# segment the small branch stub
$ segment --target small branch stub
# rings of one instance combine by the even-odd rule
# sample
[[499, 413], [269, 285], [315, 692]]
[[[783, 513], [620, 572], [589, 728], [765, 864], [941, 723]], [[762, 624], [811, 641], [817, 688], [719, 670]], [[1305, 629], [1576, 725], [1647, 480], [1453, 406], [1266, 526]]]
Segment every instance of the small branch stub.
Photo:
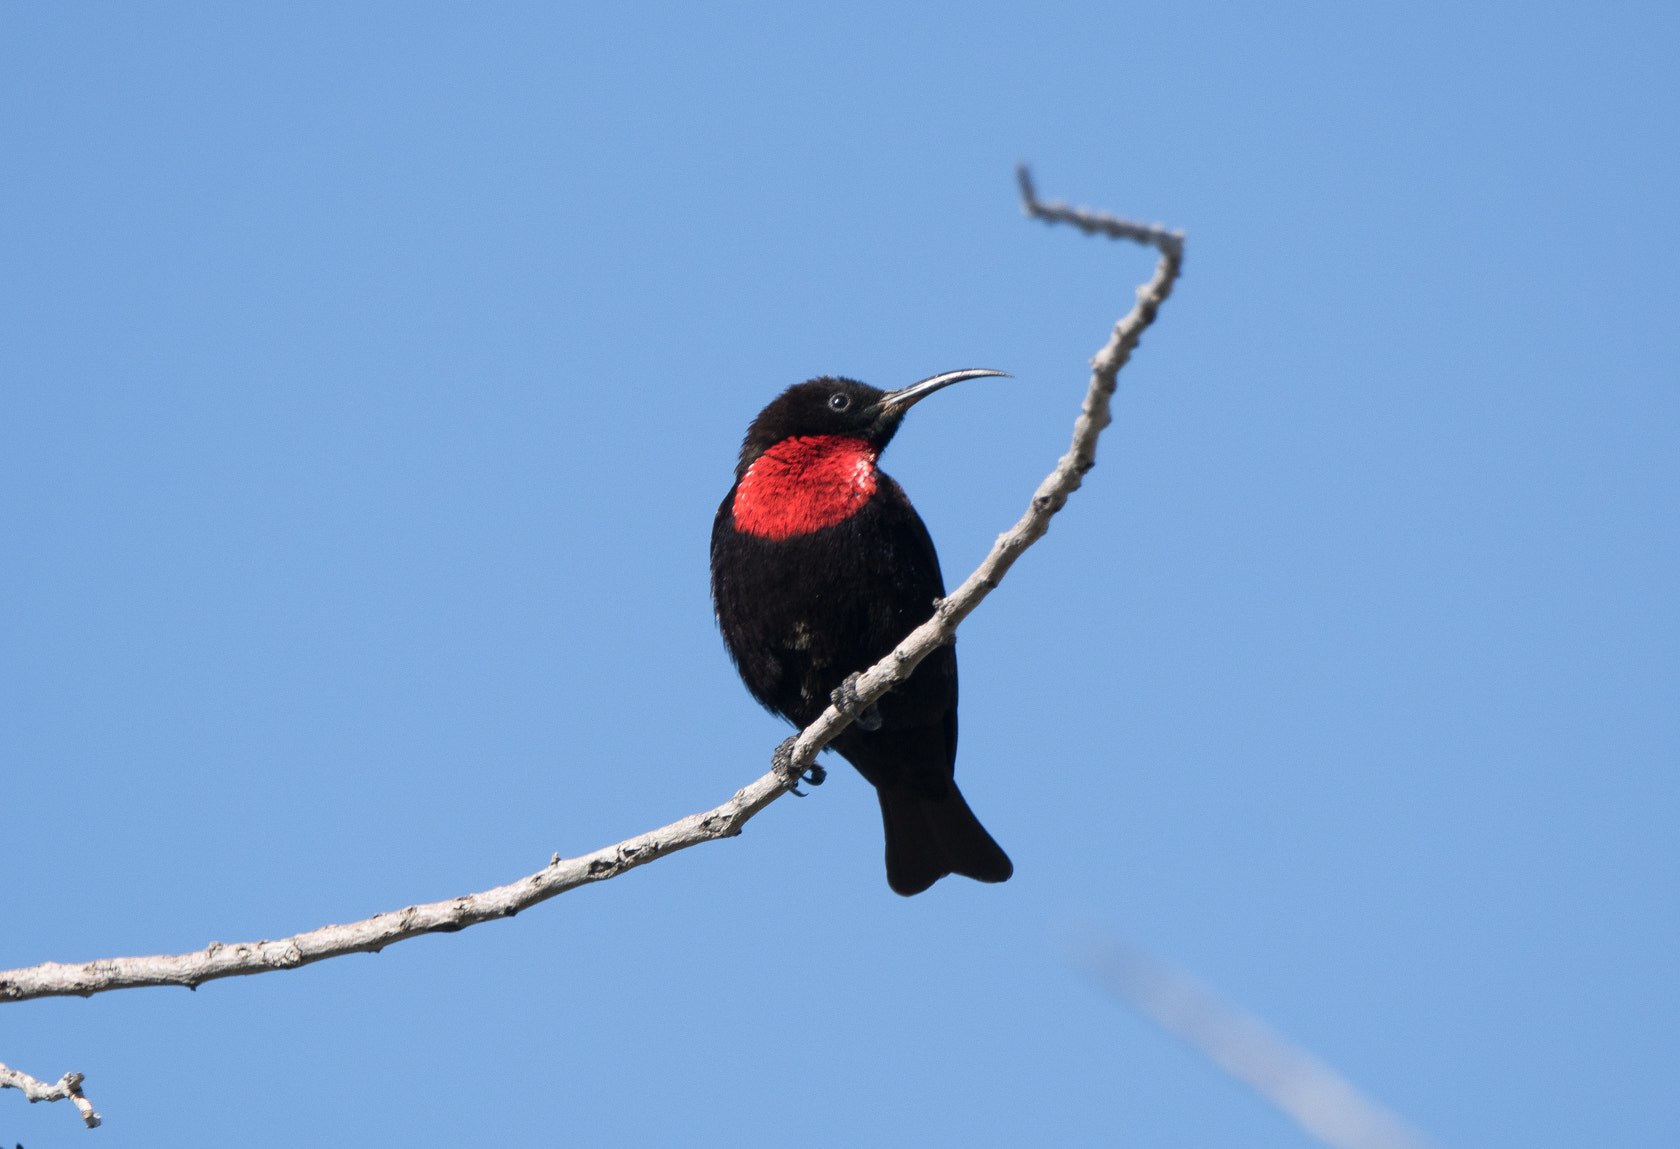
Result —
[[67, 1073], [56, 1083], [49, 1085], [30, 1076], [0, 1064], [0, 1088], [13, 1088], [22, 1091], [30, 1102], [70, 1100], [78, 1110], [86, 1128], [97, 1128], [103, 1121], [83, 1093], [81, 1087], [85, 1075], [79, 1073]]

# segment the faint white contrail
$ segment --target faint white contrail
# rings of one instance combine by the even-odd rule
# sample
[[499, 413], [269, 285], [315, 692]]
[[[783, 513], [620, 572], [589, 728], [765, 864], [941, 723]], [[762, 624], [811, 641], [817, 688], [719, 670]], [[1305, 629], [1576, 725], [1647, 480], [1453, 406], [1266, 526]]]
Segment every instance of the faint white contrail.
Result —
[[1209, 989], [1186, 974], [1115, 939], [1090, 940], [1078, 948], [1079, 963], [1095, 979], [1293, 1118], [1306, 1132], [1335, 1149], [1436, 1149], [1434, 1143], [1394, 1114], [1369, 1099], [1322, 1061], [1288, 1043], [1257, 1019], [1225, 1004]]

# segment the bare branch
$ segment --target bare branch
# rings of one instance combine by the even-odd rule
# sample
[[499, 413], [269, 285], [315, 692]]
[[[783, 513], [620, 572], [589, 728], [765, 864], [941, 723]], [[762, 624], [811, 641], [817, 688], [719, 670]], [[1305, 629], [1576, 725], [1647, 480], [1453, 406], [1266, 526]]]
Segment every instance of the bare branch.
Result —
[[[197, 986], [211, 980], [294, 968], [350, 953], [371, 952], [422, 934], [454, 931], [486, 921], [508, 917], [576, 887], [602, 881], [696, 844], [737, 835], [750, 819], [793, 786], [819, 753], [853, 719], [832, 705], [776, 755], [774, 768], [719, 806], [578, 858], [562, 860], [557, 853], [545, 869], [500, 888], [384, 914], [345, 925], [331, 925], [280, 940], [226, 945], [215, 942], [194, 953], [111, 959], [77, 964], [47, 963], [0, 973], [0, 1002], [94, 993], [144, 986]], [[1025, 213], [1050, 222], [1069, 222], [1083, 230], [1150, 244], [1162, 253], [1152, 279], [1138, 290], [1137, 305], [1117, 323], [1108, 342], [1092, 361], [1093, 373], [1069, 451], [1036, 491], [1024, 516], [998, 539], [978, 569], [941, 603], [933, 615], [856, 682], [860, 711], [910, 675], [923, 658], [951, 639], [963, 619], [994, 589], [1023, 551], [1040, 537], [1095, 461], [1096, 438], [1110, 421], [1109, 406], [1117, 375], [1170, 292], [1182, 262], [1183, 235], [1080, 209], [1037, 203], [1025, 167], [1019, 169]]]
[[1195, 979], [1117, 939], [1094, 938], [1080, 947], [1079, 963], [1093, 978], [1289, 1116], [1312, 1137], [1333, 1149], [1434, 1149], [1434, 1143], [1399, 1117], [1363, 1094], [1328, 1065], [1282, 1038], [1258, 1019], [1233, 1008]]
[[91, 1129], [100, 1126], [102, 1119], [82, 1093], [81, 1084], [85, 1076], [80, 1073], [68, 1073], [52, 1086], [0, 1063], [0, 1088], [14, 1088], [22, 1091], [30, 1102], [71, 1100], [79, 1111], [86, 1127]]

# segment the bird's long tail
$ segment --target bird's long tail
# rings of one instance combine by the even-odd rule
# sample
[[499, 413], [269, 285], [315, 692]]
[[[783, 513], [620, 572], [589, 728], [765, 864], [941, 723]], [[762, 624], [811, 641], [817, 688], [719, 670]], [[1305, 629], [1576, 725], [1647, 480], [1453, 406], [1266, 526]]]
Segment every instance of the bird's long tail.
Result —
[[910, 896], [924, 891], [940, 878], [953, 873], [991, 884], [1005, 881], [1014, 873], [1011, 861], [976, 818], [953, 781], [942, 799], [933, 799], [904, 788], [878, 788], [886, 839], [886, 863], [889, 885], [898, 895]]

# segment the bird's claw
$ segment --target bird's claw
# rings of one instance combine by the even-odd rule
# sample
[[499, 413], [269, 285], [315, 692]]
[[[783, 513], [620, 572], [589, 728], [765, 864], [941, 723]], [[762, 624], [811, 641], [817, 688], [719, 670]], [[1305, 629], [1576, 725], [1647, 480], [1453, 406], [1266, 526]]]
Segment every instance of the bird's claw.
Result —
[[831, 692], [831, 702], [839, 710], [850, 718], [861, 729], [867, 731], [878, 731], [883, 723], [877, 704], [864, 705], [856, 689], [862, 674], [854, 672], [846, 677], [842, 684]]
[[820, 765], [813, 763], [802, 773], [796, 772], [793, 764], [792, 751], [798, 740], [798, 735], [789, 737], [779, 744], [772, 756], [772, 768], [784, 781], [785, 788], [795, 796], [806, 797], [806, 793], [799, 790], [798, 786], [801, 781], [807, 781], [813, 788], [822, 785], [826, 780], [826, 769]]

